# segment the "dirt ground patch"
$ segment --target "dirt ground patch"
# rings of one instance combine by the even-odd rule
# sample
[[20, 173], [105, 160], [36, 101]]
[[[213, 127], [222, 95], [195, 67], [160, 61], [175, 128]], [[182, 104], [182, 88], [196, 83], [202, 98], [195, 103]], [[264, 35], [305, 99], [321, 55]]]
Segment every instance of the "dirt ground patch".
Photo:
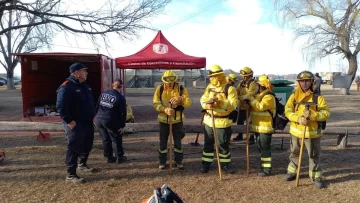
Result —
[[[297, 189], [294, 182], [286, 182], [282, 179], [287, 167], [289, 152], [289, 136], [275, 135], [273, 141], [273, 175], [265, 178], [256, 177], [256, 174], [260, 168], [260, 159], [259, 154], [255, 146], [250, 146], [250, 160], [251, 172], [248, 177], [246, 173], [245, 146], [243, 142], [231, 143], [231, 149], [233, 164], [237, 171], [234, 175], [223, 174], [225, 180], [219, 181], [215, 161], [209, 174], [200, 174], [202, 147], [189, 147], [187, 143], [194, 141], [196, 134], [187, 134], [183, 141], [185, 171], [174, 170], [172, 175], [168, 175], [168, 171], [158, 171], [157, 166], [158, 133], [137, 133], [124, 137], [124, 144], [125, 152], [130, 160], [120, 165], [107, 164], [102, 155], [102, 149], [100, 137], [96, 134], [93, 149], [89, 158], [89, 165], [102, 169], [100, 173], [92, 174], [79, 174], [86, 179], [87, 183], [77, 186], [65, 183], [65, 156], [66, 146], [63, 133], [51, 134], [51, 142], [36, 142], [36, 133], [1, 133], [0, 138], [0, 148], [6, 151], [7, 158], [5, 163], [0, 166], [0, 202], [139, 202], [152, 194], [153, 189], [167, 183], [186, 202], [326, 202], [360, 202], [360, 186], [360, 136], [354, 135], [349, 137], [349, 148], [340, 150], [336, 146], [336, 135], [323, 135], [322, 140], [322, 165], [326, 188], [321, 190], [316, 190], [308, 177], [307, 155], [304, 156], [300, 185]], [[331, 110], [331, 118], [328, 126], [359, 126], [360, 93], [356, 92], [353, 87], [349, 96], [337, 95], [337, 90], [332, 90], [329, 86], [323, 85], [323, 91]], [[128, 89], [127, 100], [132, 107], [135, 115], [136, 122], [156, 122], [156, 114], [152, 107], [153, 89]], [[21, 120], [21, 94], [19, 90], [11, 91], [0, 89], [0, 120]], [[200, 122], [200, 107], [199, 100], [203, 90], [189, 89], [193, 104], [186, 112], [186, 123], [195, 122]], [[281, 150], [282, 137], [284, 137], [284, 146]], [[200, 144], [204, 136], [200, 133]]]

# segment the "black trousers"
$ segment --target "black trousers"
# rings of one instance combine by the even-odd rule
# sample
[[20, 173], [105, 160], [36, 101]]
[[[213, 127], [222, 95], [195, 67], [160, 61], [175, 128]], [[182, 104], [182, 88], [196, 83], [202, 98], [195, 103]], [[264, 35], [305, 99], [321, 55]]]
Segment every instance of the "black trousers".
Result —
[[79, 164], [86, 164], [89, 154], [93, 146], [94, 134], [94, 130], [93, 123], [94, 122], [91, 121], [87, 122], [82, 122], [84, 123], [77, 122], [76, 126], [72, 129], [69, 128], [66, 123], [63, 123], [63, 127], [64, 127], [67, 138], [67, 146], [68, 148], [66, 154], [66, 166], [68, 169], [72, 168], [76, 168], [77, 166], [78, 158], [79, 160]]
[[246, 110], [244, 110], [238, 109], [239, 113], [238, 112], [237, 125], [244, 125], [244, 123], [246, 120]]
[[116, 147], [115, 152], [117, 157], [120, 157], [124, 155], [124, 153], [122, 143], [122, 136], [119, 131], [119, 124], [114, 122], [115, 121], [111, 121], [96, 119], [95, 123], [99, 131], [103, 143], [104, 157], [113, 157], [113, 150], [112, 143], [114, 143]]
[[[180, 123], [172, 124], [172, 129], [174, 144], [174, 151], [175, 159], [174, 159], [176, 163], [181, 163], [183, 159], [183, 151], [181, 141], [185, 136], [185, 130], [184, 132], [183, 122], [178, 122]], [[159, 158], [160, 164], [165, 164], [167, 159], [167, 152], [169, 133], [169, 124], [161, 123], [160, 121], [160, 141], [159, 154]]]

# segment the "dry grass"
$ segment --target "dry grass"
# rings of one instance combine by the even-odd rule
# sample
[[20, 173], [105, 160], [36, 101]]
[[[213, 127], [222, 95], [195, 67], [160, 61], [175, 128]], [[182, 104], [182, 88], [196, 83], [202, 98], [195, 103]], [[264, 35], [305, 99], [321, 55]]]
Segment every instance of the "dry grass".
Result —
[[[20, 134], [0, 134], [0, 148], [6, 151], [7, 158], [5, 163], [0, 166], [0, 202], [139, 202], [151, 195], [154, 188], [167, 184], [186, 202], [334, 202], [360, 202], [360, 161], [359, 157], [360, 147], [360, 137], [354, 135], [349, 138], [350, 147], [341, 151], [336, 146], [336, 136], [330, 135], [324, 136], [322, 142], [322, 164], [326, 188], [321, 190], [315, 189], [308, 177], [307, 154], [304, 158], [300, 186], [296, 188], [295, 182], [284, 182], [283, 178], [288, 162], [289, 137], [285, 137], [284, 149], [280, 149], [281, 136], [276, 136], [273, 140], [273, 176], [262, 178], [255, 176], [259, 169], [259, 155], [255, 146], [250, 146], [251, 174], [246, 176], [245, 148], [244, 143], [231, 143], [233, 161], [233, 166], [237, 169], [237, 173], [233, 175], [223, 174], [224, 181], [219, 180], [215, 162], [209, 174], [199, 173], [202, 147], [190, 147], [186, 144], [194, 141], [196, 134], [187, 134], [183, 141], [185, 153], [185, 171], [174, 170], [173, 175], [169, 175], [167, 171], [158, 171], [157, 166], [157, 160], [158, 137], [157, 133], [137, 133], [124, 137], [125, 152], [130, 160], [120, 165], [108, 164], [102, 156], [102, 149], [99, 135], [95, 136], [94, 146], [89, 159], [89, 165], [102, 169], [100, 173], [92, 174], [79, 174], [88, 181], [82, 185], [74, 185], [65, 182], [65, 169], [64, 165], [66, 146], [63, 133], [51, 134], [51, 142], [36, 142], [36, 135], [32, 133]], [[325, 90], [332, 113], [332, 118], [329, 123], [336, 126], [359, 126], [359, 105], [360, 94], [355, 92], [350, 96], [332, 95], [332, 90]], [[145, 91], [139, 100], [131, 91], [127, 101], [132, 102], [137, 121], [142, 121], [149, 117], [138, 116], [139, 108], [151, 99], [145, 89], [137, 91]], [[198, 116], [190, 110], [187, 122], [199, 122]], [[200, 91], [192, 90], [195, 109], [197, 104]], [[202, 144], [202, 134], [199, 140]]]

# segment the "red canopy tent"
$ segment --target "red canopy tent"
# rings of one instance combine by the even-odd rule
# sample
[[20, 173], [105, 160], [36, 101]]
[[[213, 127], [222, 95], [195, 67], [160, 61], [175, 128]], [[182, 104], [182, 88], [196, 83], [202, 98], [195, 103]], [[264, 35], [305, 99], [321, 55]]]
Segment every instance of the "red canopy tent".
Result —
[[115, 59], [116, 63], [116, 67], [120, 69], [156, 69], [160, 68], [167, 69], [195, 69], [204, 68], [206, 65], [206, 57], [195, 57], [187, 55], [180, 51], [167, 40], [160, 30], [159, 30], [155, 38], [146, 46], [142, 50], [132, 55], [124, 57], [119, 57]]

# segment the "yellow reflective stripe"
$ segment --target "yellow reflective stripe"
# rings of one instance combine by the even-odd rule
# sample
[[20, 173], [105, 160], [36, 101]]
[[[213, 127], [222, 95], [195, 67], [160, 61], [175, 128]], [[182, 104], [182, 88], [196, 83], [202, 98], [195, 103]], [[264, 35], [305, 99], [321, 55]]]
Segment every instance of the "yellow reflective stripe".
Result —
[[322, 120], [325, 116], [323, 114], [319, 113], [318, 112], [317, 120]]
[[231, 162], [231, 159], [226, 159], [220, 158], [220, 162], [223, 163], [227, 163]]
[[317, 120], [320, 121], [325, 120], [326, 116], [326, 115], [330, 115], [330, 112], [327, 110], [320, 110], [318, 114]]
[[219, 157], [228, 158], [226, 157], [230, 156], [230, 152], [227, 154], [223, 154], [219, 153]]
[[285, 109], [286, 113], [288, 111], [293, 111], [295, 109], [291, 108], [287, 108]]
[[167, 153], [168, 151], [168, 149], [162, 150], [159, 149], [159, 152], [162, 153]]
[[287, 169], [288, 172], [292, 173], [296, 173], [296, 168], [291, 166], [290, 164]]
[[256, 112], [252, 111], [251, 114], [251, 115], [262, 116], [266, 116], [270, 117], [272, 116], [268, 113], [270, 112]]
[[264, 168], [271, 168], [271, 163], [263, 163], [262, 166]]
[[288, 116], [289, 119], [291, 117], [296, 114], [294, 113], [289, 113]]
[[179, 149], [181, 150], [174, 148], [174, 152], [181, 153], [183, 153], [183, 149]]
[[309, 177], [312, 178], [320, 178], [322, 174], [322, 172], [321, 171], [317, 171], [313, 172], [314, 171], [309, 171]]
[[[292, 126], [290, 126], [290, 134], [299, 135], [303, 135], [304, 131], [296, 128]], [[318, 135], [318, 132], [316, 131], [306, 131], [305, 136], [306, 137]]]
[[273, 130], [273, 128], [268, 126], [252, 126], [253, 131], [258, 132], [263, 131], [264, 133], [264, 131], [268, 132], [272, 132]]
[[203, 156], [214, 156], [214, 155], [213, 151], [212, 153], [207, 153], [203, 151]]
[[204, 157], [202, 157], [202, 161], [209, 162], [213, 162], [213, 159]]
[[272, 161], [272, 158], [270, 157], [261, 157], [261, 161]]
[[[168, 119], [168, 116], [164, 116], [159, 114], [158, 117], [158, 119], [164, 121], [165, 123]], [[176, 119], [174, 119], [174, 115], [171, 116], [173, 122], [174, 121], [181, 121], [181, 119], [180, 115], [176, 115]], [[182, 116], [183, 121], [185, 116], [183, 115], [182, 115]]]

